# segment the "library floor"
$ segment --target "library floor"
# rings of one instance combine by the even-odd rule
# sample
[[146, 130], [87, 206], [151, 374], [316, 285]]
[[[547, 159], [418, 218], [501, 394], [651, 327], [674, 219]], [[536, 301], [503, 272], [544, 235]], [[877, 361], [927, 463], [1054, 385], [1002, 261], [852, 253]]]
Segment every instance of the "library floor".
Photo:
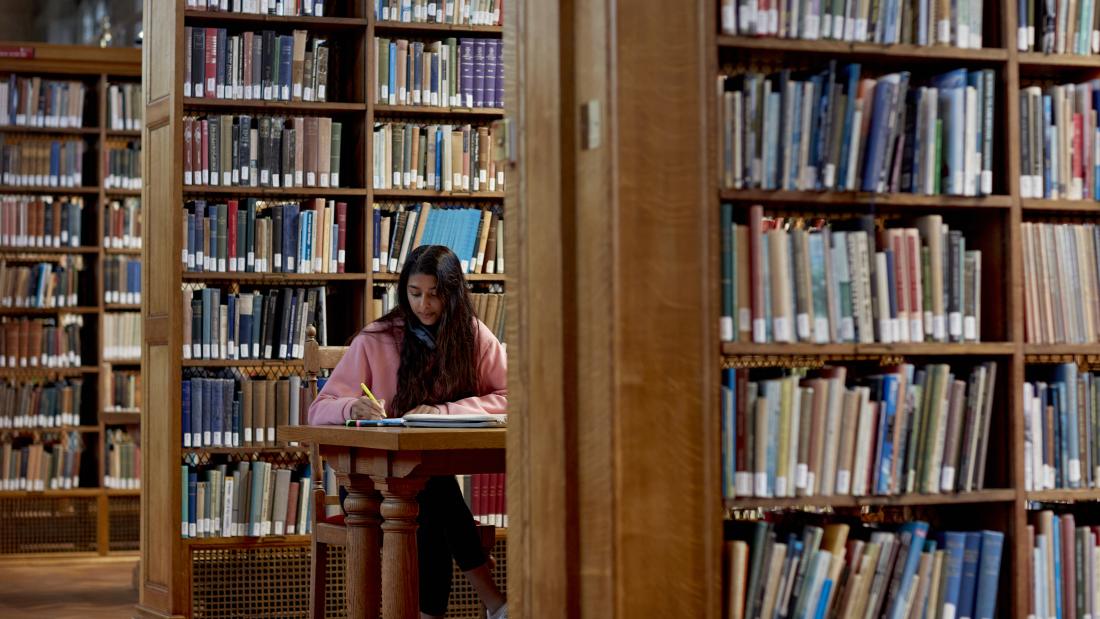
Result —
[[78, 559], [46, 559], [15, 562], [0, 562], [0, 617], [7, 619], [47, 618], [52, 619], [116, 619], [129, 617], [138, 596], [132, 580], [134, 567], [137, 562], [137, 556]]

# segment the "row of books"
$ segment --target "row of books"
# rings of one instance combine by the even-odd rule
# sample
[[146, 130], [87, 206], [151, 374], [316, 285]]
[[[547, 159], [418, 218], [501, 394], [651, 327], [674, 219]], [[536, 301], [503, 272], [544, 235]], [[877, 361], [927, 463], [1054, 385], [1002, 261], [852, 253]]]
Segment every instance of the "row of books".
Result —
[[79, 488], [81, 457], [84, 445], [80, 431], [59, 432], [56, 436], [46, 435], [32, 443], [20, 445], [9, 439], [0, 441], [0, 490], [11, 491], [38, 491]]
[[311, 532], [312, 496], [308, 463], [298, 470], [278, 467], [266, 461], [242, 461], [232, 465], [221, 464], [199, 468], [184, 464], [181, 469], [182, 538], [188, 538], [287, 535], [305, 535]]
[[107, 96], [107, 111], [108, 129], [113, 130], [140, 130], [143, 125], [143, 115], [144, 101], [142, 97], [142, 88], [139, 82], [109, 84]]
[[186, 7], [190, 9], [256, 14], [262, 14], [284, 16], [305, 16], [324, 17], [325, 0], [187, 0]]
[[61, 314], [57, 317], [41, 318], [0, 318], [0, 367], [15, 368], [38, 367], [54, 368], [77, 367], [82, 366], [81, 343], [81, 331], [84, 320], [81, 314]]
[[409, 23], [441, 23], [457, 25], [481, 25], [490, 26], [502, 24], [504, 0], [374, 0], [374, 14], [376, 20]]
[[119, 371], [111, 371], [107, 376], [107, 389], [105, 411], [110, 412], [139, 412], [141, 407], [141, 373], [133, 370]]
[[292, 117], [211, 115], [203, 117], [186, 117], [184, 121], [184, 185], [285, 187], [340, 187], [340, 177], [342, 124], [326, 117]]
[[1093, 0], [1080, 0], [1073, 2], [1047, 2], [1043, 0], [1017, 0], [1017, 46], [1020, 51], [1040, 51], [1047, 54], [1100, 55], [1100, 14]]
[[[490, 292], [470, 293], [474, 308], [475, 314], [493, 333], [499, 341], [504, 342], [506, 303], [502, 285], [495, 284], [489, 286]], [[397, 289], [397, 284], [390, 282], [380, 286], [375, 291], [373, 301], [374, 316], [383, 316], [398, 306]]]
[[8, 429], [27, 428], [53, 428], [82, 425], [81, 413], [83, 378], [75, 378], [47, 381], [39, 379], [33, 380], [6, 380], [0, 383], [0, 428]]
[[107, 312], [102, 315], [103, 327], [103, 360], [137, 360], [141, 358], [141, 346], [142, 320], [140, 312]]
[[400, 273], [411, 250], [422, 245], [446, 245], [458, 256], [464, 273], [503, 273], [503, 221], [499, 211], [493, 209], [422, 203], [409, 205], [373, 205], [374, 237], [372, 267], [374, 272]]
[[184, 295], [184, 359], [302, 359], [307, 325], [316, 325], [319, 341], [325, 332], [327, 305], [325, 288], [279, 288], [249, 292], [234, 292], [217, 288], [205, 287]]
[[859, 63], [840, 67], [831, 59], [826, 70], [816, 73], [800, 73], [785, 69], [774, 75], [756, 73], [718, 76], [723, 187], [735, 189], [838, 190], [972, 196], [993, 193], [994, 70], [955, 70], [929, 78], [926, 83], [912, 83], [909, 72], [892, 73], [875, 79], [862, 77]]
[[297, 425], [306, 420], [309, 401], [305, 383], [300, 376], [294, 375], [279, 379], [251, 377], [235, 369], [216, 371], [196, 370], [184, 376], [182, 383], [182, 443], [184, 448], [218, 447], [283, 446], [274, 439], [277, 426]]
[[862, 617], [951, 619], [955, 617], [990, 619], [996, 616], [1000, 571], [1004, 547], [1004, 533], [996, 531], [946, 531], [930, 537], [929, 524], [922, 521], [905, 522], [894, 530], [866, 527], [851, 530], [848, 524], [788, 526], [762, 521], [738, 521], [727, 523], [728, 535], [724, 550], [727, 573], [727, 616], [733, 619], [764, 617], [823, 618]]
[[720, 328], [723, 341], [784, 342], [870, 342], [979, 341], [981, 333], [981, 251], [968, 249], [962, 231], [951, 229], [938, 214], [918, 217], [909, 228], [878, 228], [871, 214], [838, 223], [838, 230], [826, 221], [806, 222], [802, 219], [764, 218], [761, 205], [749, 208], [749, 225], [733, 224], [733, 206], [725, 203], [721, 207], [722, 310]]
[[948, 46], [979, 49], [983, 47], [983, 0], [927, 0], [920, 2], [906, 2], [902, 0], [884, 0], [880, 2], [797, 0], [790, 2], [762, 0], [721, 0], [721, 22], [723, 33], [734, 35], [763, 36], [811, 40], [832, 40], [853, 42]]
[[141, 175], [141, 141], [129, 141], [131, 142], [109, 143], [105, 145], [106, 169], [106, 175], [104, 179], [104, 189], [117, 189], [140, 190], [142, 186]]
[[88, 287], [84, 281], [84, 257], [80, 255], [61, 255], [54, 261], [31, 264], [11, 263], [5, 260], [0, 260], [0, 307], [29, 308], [48, 308], [78, 306], [82, 300], [79, 293]]
[[204, 199], [185, 203], [183, 251], [181, 258], [186, 271], [200, 272], [343, 273], [346, 267], [347, 203], [318, 198], [304, 201], [272, 202], [248, 198], [242, 201], [230, 200], [220, 204], [208, 204]]
[[140, 257], [115, 256], [106, 256], [103, 260], [103, 273], [104, 301], [108, 303], [129, 304], [141, 304], [141, 283], [142, 261]]
[[0, 133], [0, 179], [5, 185], [25, 186], [80, 187], [83, 181], [83, 161], [87, 146], [83, 139], [75, 138], [48, 138], [4, 135]]
[[1100, 79], [1084, 83], [1052, 86], [1045, 89], [1035, 86], [1023, 89], [1020, 94], [1020, 146], [1021, 170], [1020, 183], [1021, 197], [1076, 200], [1095, 199], [1100, 195], [1100, 176], [1097, 172], [1098, 160], [1096, 144], [1100, 143], [1096, 117], [1100, 104]]
[[279, 34], [272, 30], [231, 34], [224, 28], [185, 26], [186, 54], [184, 69], [184, 97], [242, 100], [287, 101], [326, 101], [329, 49], [327, 39], [309, 36], [306, 30], [294, 30], [292, 34]]
[[112, 489], [141, 489], [141, 449], [130, 433], [120, 428], [106, 429], [105, 438], [104, 487]]
[[386, 123], [375, 126], [373, 138], [373, 185], [375, 189], [411, 189], [469, 193], [504, 190], [504, 166], [498, 166], [491, 154], [494, 135], [490, 126], [422, 125], [410, 123]]
[[1025, 489], [1031, 491], [1060, 488], [1100, 487], [1100, 388], [1100, 377], [1090, 372], [1079, 372], [1075, 363], [1059, 364], [1049, 374], [1049, 380], [1026, 381], [1023, 386]]
[[120, 200], [112, 200], [108, 203], [103, 220], [103, 243], [105, 248], [122, 249], [142, 249], [142, 230], [141, 199], [137, 197], [131, 197]]
[[918, 368], [908, 363], [862, 377], [849, 388], [846, 367], [828, 367], [808, 374], [806, 370], [751, 381], [746, 370], [723, 370], [722, 419], [724, 486], [726, 498], [741, 496], [778, 497], [848, 495], [854, 496], [965, 492], [983, 489], [997, 365], [989, 361], [971, 369], [965, 381], [946, 364], [933, 364]]
[[56, 80], [33, 76], [19, 76], [12, 73], [0, 81], [0, 125], [7, 126], [70, 128], [82, 127], [86, 95], [86, 87], [84, 83], [76, 80]]
[[458, 476], [459, 485], [465, 501], [475, 519], [482, 524], [503, 528], [507, 528], [508, 524], [506, 504], [506, 477], [504, 473], [494, 474], [475, 474]]
[[1092, 616], [1100, 609], [1100, 526], [1079, 526], [1073, 513], [1059, 515], [1047, 509], [1032, 515], [1032, 523], [1027, 525], [1028, 557], [1024, 562], [1027, 587], [1027, 608], [1022, 611], [1033, 617], [1069, 617], [1084, 618]]
[[441, 41], [427, 42], [375, 37], [374, 48], [377, 60], [374, 78], [378, 95], [376, 103], [394, 105], [476, 108], [502, 108], [504, 85], [503, 41], [499, 39], [469, 38], [448, 38]]
[[0, 247], [79, 247], [81, 243], [84, 199], [76, 196], [65, 196], [0, 194]]
[[1021, 227], [1023, 242], [1026, 340], [1030, 343], [1049, 344], [1061, 343], [1080, 344], [1100, 341], [1100, 238], [1100, 228], [1093, 224], [1038, 223], [1024, 222]]

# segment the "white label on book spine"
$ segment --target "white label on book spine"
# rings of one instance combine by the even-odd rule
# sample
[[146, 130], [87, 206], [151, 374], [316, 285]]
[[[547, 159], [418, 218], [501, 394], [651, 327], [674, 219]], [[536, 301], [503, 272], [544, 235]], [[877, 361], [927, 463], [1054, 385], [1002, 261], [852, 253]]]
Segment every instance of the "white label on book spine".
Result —
[[1044, 465], [1044, 489], [1053, 489], [1055, 486], [1055, 468], [1049, 465]]
[[791, 341], [790, 326], [789, 322], [786, 317], [773, 317], [773, 336], [775, 341], [780, 342], [787, 342]]
[[767, 343], [767, 335], [765, 318], [757, 318], [752, 321], [753, 337], [753, 342], [758, 343]]
[[[951, 42], [950, 38], [951, 27], [949, 19], [940, 19], [937, 24], [937, 41], [941, 43], [950, 44]], [[944, 619], [952, 619], [945, 616]]]
[[782, 497], [787, 496], [787, 478], [784, 476], [777, 476], [775, 480], [775, 492], [776, 496]]
[[811, 336], [811, 329], [809, 315], [805, 313], [799, 313], [796, 317], [797, 336], [799, 340], [809, 340]]
[[954, 467], [945, 465], [942, 469], [941, 474], [941, 492], [950, 492], [954, 489], [955, 483], [955, 474], [956, 472]]
[[851, 473], [847, 470], [838, 470], [837, 475], [837, 481], [835, 490], [835, 494], [842, 495], [847, 495], [851, 493]]
[[947, 335], [945, 317], [942, 315], [935, 315], [933, 318], [933, 338], [937, 341], [942, 341], [946, 340]]
[[894, 341], [893, 335], [894, 333], [890, 318], [884, 318], [879, 320], [879, 332], [881, 343], [893, 343]]
[[744, 471], [740, 471], [735, 473], [735, 480], [736, 492], [738, 496], [751, 496], [753, 493], [752, 474]]
[[944, 602], [943, 611], [941, 615], [942, 619], [955, 619], [956, 608], [954, 604]]
[[864, 42], [867, 38], [867, 34], [868, 26], [867, 19], [863, 18], [857, 18], [855, 21], [855, 40], [859, 42]]
[[923, 329], [923, 324], [921, 318], [912, 318], [909, 325], [910, 337], [910, 342], [923, 342], [924, 338]]
[[809, 476], [808, 465], [803, 463], [796, 466], [795, 489], [803, 489], [807, 487], [808, 480]]
[[754, 496], [761, 497], [766, 497], [771, 495], [768, 492], [767, 473], [763, 472], [758, 472], [754, 474]]
[[320, 84], [317, 88], [317, 99], [323, 102], [326, 98], [326, 84]]
[[773, 8], [768, 11], [768, 27], [767, 34], [778, 34], [778, 9]]
[[815, 317], [814, 324], [814, 342], [819, 344], [828, 343], [829, 337], [829, 325], [827, 317]]
[[806, 14], [805, 29], [803, 38], [813, 40], [820, 38], [820, 20], [819, 16], [815, 14], [807, 15]]
[[208, 446], [213, 444], [212, 441], [212, 431], [207, 430], [202, 433], [203, 444]]
[[974, 341], [977, 339], [976, 318], [973, 316], [965, 316], [963, 323], [963, 338], [967, 341]]
[[1070, 483], [1079, 483], [1081, 480], [1081, 463], [1079, 459], [1069, 459], [1069, 466], [1068, 477]]
[[754, 7], [750, 4], [747, 9], [743, 7], [738, 16], [739, 18], [737, 27], [740, 33], [745, 34], [749, 33], [751, 27], [755, 22]]
[[962, 314], [959, 312], [950, 312], [949, 317], [949, 335], [954, 338], [961, 337], [962, 335]]
[[852, 341], [855, 339], [854, 322], [853, 317], [842, 317], [840, 323], [840, 339], [844, 341]]
[[720, 339], [723, 341], [733, 341], [734, 337], [734, 326], [732, 317], [728, 316], [722, 316], [720, 319]]

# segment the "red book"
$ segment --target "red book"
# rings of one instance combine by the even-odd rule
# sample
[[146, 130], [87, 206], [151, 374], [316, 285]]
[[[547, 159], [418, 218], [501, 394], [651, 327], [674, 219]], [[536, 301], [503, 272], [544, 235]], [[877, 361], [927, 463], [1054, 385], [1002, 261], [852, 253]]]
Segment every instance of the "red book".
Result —
[[1073, 146], [1071, 156], [1071, 162], [1072, 168], [1071, 172], [1074, 183], [1079, 178], [1083, 189], [1084, 169], [1084, 162], [1083, 153], [1084, 141], [1083, 119], [1080, 113], [1073, 115], [1073, 134], [1072, 138], [1073, 142]]
[[204, 94], [206, 98], [216, 98], [217, 59], [218, 49], [217, 50], [218, 28], [208, 27], [206, 31], [205, 54], [205, 77]]
[[346, 245], [346, 218], [347, 204], [344, 202], [336, 202], [336, 222], [338, 227], [337, 244], [337, 273], [345, 273]]
[[192, 175], [193, 171], [192, 155], [193, 145], [192, 133], [193, 135], [193, 118], [187, 117], [184, 121], [184, 140], [185, 144], [184, 163], [184, 180], [185, 184], [193, 184], [193, 179]]
[[236, 199], [227, 200], [227, 252], [229, 257], [228, 268], [229, 272], [243, 271], [243, 268], [238, 268], [237, 257], [237, 215], [238, 203]]
[[241, 56], [242, 56], [242, 80], [244, 99], [251, 99], [252, 69], [252, 60], [253, 32], [245, 32], [243, 35]]
[[1076, 619], [1076, 613], [1076, 568], [1076, 528], [1074, 514], [1066, 513], [1061, 518], [1062, 531], [1061, 536], [1062, 548], [1057, 550], [1062, 551], [1063, 597], [1063, 619]]

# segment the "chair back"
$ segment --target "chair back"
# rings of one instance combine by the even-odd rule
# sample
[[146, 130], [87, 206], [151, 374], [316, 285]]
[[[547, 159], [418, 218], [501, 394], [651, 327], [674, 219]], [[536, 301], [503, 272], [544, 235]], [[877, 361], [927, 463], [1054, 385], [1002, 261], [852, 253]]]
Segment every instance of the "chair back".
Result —
[[[317, 380], [322, 371], [334, 369], [342, 358], [348, 347], [320, 346], [316, 339], [316, 328], [310, 324], [307, 329], [303, 360], [308, 399], [306, 411], [316, 398], [318, 392]], [[313, 526], [325, 519], [326, 505], [339, 505], [339, 496], [326, 496], [324, 488], [324, 470], [317, 445], [310, 444], [311, 479], [313, 496]]]

